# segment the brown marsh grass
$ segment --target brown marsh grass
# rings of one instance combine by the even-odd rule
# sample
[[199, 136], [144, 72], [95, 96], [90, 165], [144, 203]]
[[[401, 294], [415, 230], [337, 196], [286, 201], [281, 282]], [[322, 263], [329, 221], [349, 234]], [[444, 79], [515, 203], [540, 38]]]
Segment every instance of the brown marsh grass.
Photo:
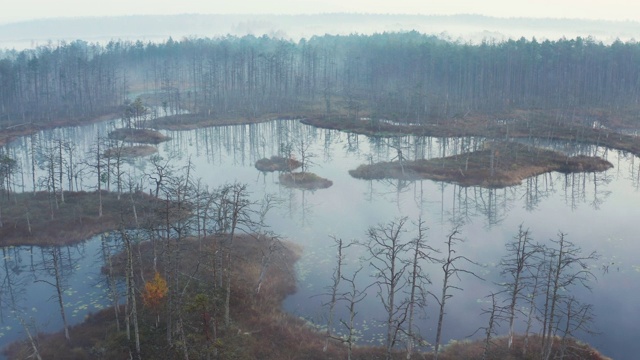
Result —
[[83, 241], [95, 235], [122, 227], [128, 228], [134, 226], [134, 216], [131, 202], [135, 200], [137, 213], [140, 222], [156, 221], [157, 214], [166, 208], [166, 204], [156, 198], [141, 192], [121, 194], [119, 199], [117, 193], [102, 191], [103, 215], [99, 217], [99, 192], [68, 192], [64, 191], [65, 202], [63, 203], [54, 195], [47, 192], [27, 193], [0, 193], [0, 205], [2, 209], [2, 219], [3, 225], [0, 229], [0, 246], [19, 245], [62, 245]]
[[478, 186], [490, 188], [498, 188], [517, 185], [527, 178], [554, 171], [565, 173], [584, 172], [598, 172], [606, 170], [614, 166], [609, 162], [597, 157], [578, 156], [570, 157], [555, 151], [545, 150], [513, 142], [488, 142], [483, 150], [448, 157], [426, 160], [383, 162], [367, 165], [362, 165], [355, 169], [349, 171], [350, 175], [356, 178], [372, 180], [377, 179], [403, 179], [407, 180], [426, 179], [456, 183], [463, 186]]
[[328, 188], [333, 185], [332, 181], [321, 177], [313, 173], [309, 172], [297, 172], [293, 173], [284, 173], [279, 176], [280, 183], [288, 187], [298, 188], [303, 189], [311, 190]]

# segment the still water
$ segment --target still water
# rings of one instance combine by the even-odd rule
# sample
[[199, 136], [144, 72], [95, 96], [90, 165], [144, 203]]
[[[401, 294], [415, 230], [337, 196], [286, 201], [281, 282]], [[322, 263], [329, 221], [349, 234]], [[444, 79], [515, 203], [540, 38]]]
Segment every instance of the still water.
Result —
[[[605, 173], [568, 175], [553, 173], [526, 180], [522, 185], [501, 189], [464, 188], [451, 184], [429, 181], [366, 181], [352, 178], [347, 171], [365, 163], [394, 160], [400, 147], [407, 159], [449, 156], [481, 146], [482, 138], [448, 139], [407, 137], [379, 139], [310, 127], [295, 121], [281, 120], [261, 124], [219, 127], [179, 132], [163, 132], [173, 139], [158, 146], [159, 156], [172, 159], [176, 170], [190, 161], [194, 165], [193, 176], [213, 188], [235, 180], [247, 184], [255, 201], [270, 193], [279, 199], [279, 205], [266, 217], [270, 230], [303, 247], [303, 254], [295, 269], [298, 280], [298, 291], [286, 299], [284, 309], [320, 327], [326, 323], [326, 295], [336, 261], [331, 235], [347, 241], [366, 240], [366, 228], [406, 216], [412, 221], [422, 218], [428, 227], [427, 235], [430, 246], [442, 249], [447, 235], [457, 226], [464, 241], [457, 251], [479, 264], [465, 266], [485, 280], [462, 276], [455, 284], [464, 290], [453, 292], [446, 309], [443, 337], [445, 343], [452, 339], [463, 339], [487, 324], [481, 310], [488, 306], [486, 296], [497, 289], [495, 283], [500, 282], [498, 263], [505, 252], [504, 244], [516, 234], [519, 224], [528, 228], [536, 241], [545, 242], [563, 232], [586, 253], [596, 250], [602, 257], [590, 269], [598, 277], [591, 292], [577, 291], [576, 296], [593, 305], [596, 316], [593, 326], [594, 334], [582, 334], [580, 338], [592, 344], [606, 355], [618, 359], [631, 358], [640, 351], [640, 344], [635, 340], [640, 332], [640, 325], [636, 320], [640, 312], [640, 265], [636, 223], [640, 217], [640, 159], [631, 155], [595, 147], [553, 143], [539, 144], [569, 153], [598, 154], [615, 165]], [[4, 264], [0, 269], [3, 280], [0, 346], [24, 335], [21, 324], [15, 320], [7, 297], [6, 282], [18, 268], [22, 279], [21, 312], [40, 329], [52, 330], [61, 326], [53, 287], [37, 281], [39, 264], [46, 263], [45, 248], [3, 248]], [[74, 322], [109, 303], [99, 271], [101, 264], [100, 236], [64, 251], [70, 251], [69, 295], [64, 302]], [[98, 134], [105, 135], [121, 122], [113, 121], [80, 127], [49, 130], [15, 141], [6, 148], [25, 170], [17, 190], [31, 191], [31, 144], [47, 144], [56, 138], [73, 141], [77, 156], [88, 154]], [[277, 173], [261, 173], [253, 167], [256, 160], [278, 154], [288, 144], [294, 152], [306, 146], [311, 162], [310, 171], [333, 181], [331, 188], [312, 191], [285, 188], [279, 184]], [[381, 307], [374, 288], [368, 288], [366, 300], [359, 304], [358, 317], [360, 342], [377, 344], [383, 337]], [[346, 272], [364, 266], [357, 282], [363, 287], [372, 280], [373, 271], [362, 257], [366, 254], [362, 247], [353, 246], [346, 252]], [[437, 313], [435, 301], [431, 300], [416, 322], [428, 342], [434, 342]], [[136, 159], [129, 163], [127, 173], [146, 189], [153, 187], [144, 180], [149, 168], [146, 159]], [[432, 281], [432, 291], [438, 292], [442, 275], [438, 265], [424, 265]], [[94, 190], [95, 179], [86, 171], [75, 182], [76, 189]], [[346, 315], [342, 302], [338, 307], [337, 319]], [[498, 331], [507, 332], [506, 323]]]

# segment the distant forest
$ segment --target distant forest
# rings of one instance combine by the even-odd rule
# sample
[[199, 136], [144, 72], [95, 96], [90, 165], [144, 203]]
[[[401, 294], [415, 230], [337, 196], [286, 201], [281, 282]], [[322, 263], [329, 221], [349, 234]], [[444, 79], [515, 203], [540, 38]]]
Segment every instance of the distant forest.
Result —
[[415, 32], [366, 35], [316, 36], [296, 42], [272, 38], [251, 36], [168, 40], [163, 43], [113, 42], [103, 45], [79, 41], [21, 51], [5, 51], [0, 61], [0, 129], [18, 124], [87, 119], [121, 112], [123, 105], [139, 96], [146, 96], [145, 101], [170, 115], [180, 108], [212, 118], [237, 116], [251, 118], [268, 114], [365, 116], [426, 123], [472, 113], [495, 114], [521, 109], [561, 110], [595, 109], [604, 113], [624, 112], [637, 107], [640, 94], [640, 43], [617, 41], [608, 45], [586, 38], [566, 39], [540, 42], [526, 39], [470, 44], [449, 41]]

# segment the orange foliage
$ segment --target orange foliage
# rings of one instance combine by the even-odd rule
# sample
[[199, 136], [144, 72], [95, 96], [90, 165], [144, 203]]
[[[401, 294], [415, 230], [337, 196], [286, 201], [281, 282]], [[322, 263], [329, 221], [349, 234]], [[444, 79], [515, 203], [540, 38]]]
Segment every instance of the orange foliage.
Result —
[[157, 309], [168, 292], [168, 288], [166, 280], [157, 272], [156, 272], [153, 280], [147, 281], [144, 288], [142, 295], [143, 304], [148, 307], [153, 309]]

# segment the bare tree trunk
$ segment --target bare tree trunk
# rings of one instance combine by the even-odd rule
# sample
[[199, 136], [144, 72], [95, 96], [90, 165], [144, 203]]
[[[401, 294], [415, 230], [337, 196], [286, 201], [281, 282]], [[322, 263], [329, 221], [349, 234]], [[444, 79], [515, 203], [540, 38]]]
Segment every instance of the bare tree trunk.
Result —
[[381, 224], [376, 227], [370, 227], [367, 233], [370, 242], [366, 245], [371, 266], [376, 270], [376, 280], [374, 284], [379, 288], [378, 295], [385, 310], [386, 316], [385, 324], [386, 328], [386, 360], [391, 359], [393, 348], [397, 340], [397, 336], [406, 318], [406, 309], [401, 308], [407, 304], [403, 302], [398, 304], [396, 300], [404, 285], [405, 275], [407, 267], [402, 261], [408, 243], [401, 241], [401, 234], [407, 231], [403, 228], [408, 218], [404, 217], [385, 225]]
[[440, 345], [441, 341], [443, 322], [445, 311], [446, 300], [454, 296], [448, 292], [451, 290], [461, 290], [463, 289], [450, 283], [453, 277], [459, 278], [459, 273], [465, 273], [473, 276], [479, 278], [475, 273], [458, 267], [457, 262], [464, 261], [475, 265], [476, 263], [464, 256], [456, 255], [455, 245], [463, 240], [456, 237], [459, 232], [456, 227], [448, 236], [445, 243], [447, 247], [447, 253], [446, 258], [442, 260], [443, 280], [443, 284], [440, 298], [434, 296], [439, 304], [439, 312], [434, 353], [434, 360], [438, 359]]
[[407, 333], [407, 350], [406, 359], [411, 359], [416, 336], [413, 329], [414, 323], [414, 314], [416, 305], [421, 308], [426, 305], [426, 294], [424, 289], [426, 285], [431, 283], [427, 275], [421, 270], [420, 261], [425, 260], [429, 262], [437, 262], [437, 260], [431, 256], [431, 252], [438, 252], [426, 244], [426, 227], [423, 220], [419, 218], [417, 225], [418, 235], [410, 242], [411, 247], [412, 257], [410, 264], [411, 270], [409, 279], [410, 293], [408, 301], [408, 322], [406, 331]]
[[350, 286], [350, 291], [342, 296], [340, 299], [348, 301], [349, 319], [348, 323], [345, 321], [341, 320], [341, 322], [347, 329], [348, 333], [347, 337], [343, 342], [347, 344], [347, 350], [348, 360], [352, 360], [352, 350], [355, 339], [356, 330], [355, 327], [356, 305], [366, 297], [366, 292], [357, 290], [355, 284], [355, 280], [358, 273], [363, 269], [361, 267], [354, 272], [351, 278], [342, 277]]
[[230, 303], [231, 295], [230, 297], [231, 291], [231, 250], [227, 248], [227, 264], [225, 268], [226, 281], [225, 304], [225, 311], [224, 315], [225, 321], [225, 325], [228, 327], [230, 324]]
[[61, 139], [58, 140], [59, 154], [59, 177], [60, 197], [60, 202], [63, 203], [65, 202], [64, 196], [63, 183], [63, 157], [62, 153], [63, 143]]
[[533, 279], [534, 282], [533, 287], [529, 296], [529, 310], [527, 318], [527, 324], [524, 335], [524, 341], [522, 353], [524, 357], [527, 354], [529, 342], [529, 335], [532, 325], [533, 325], [534, 313], [536, 307], [535, 300], [538, 294], [539, 281], [539, 277], [544, 265], [541, 261], [537, 268], [537, 272]]
[[334, 315], [338, 289], [342, 276], [341, 274], [344, 257], [342, 251], [343, 253], [343, 241], [341, 238], [337, 238], [333, 237], [333, 239], [336, 244], [338, 249], [337, 258], [337, 264], [334, 270], [333, 279], [333, 283], [331, 287], [331, 299], [329, 303], [329, 310], [326, 335], [325, 339], [325, 343], [323, 347], [323, 352], [327, 352], [326, 351], [328, 347], [329, 341], [332, 335], [333, 319]]

